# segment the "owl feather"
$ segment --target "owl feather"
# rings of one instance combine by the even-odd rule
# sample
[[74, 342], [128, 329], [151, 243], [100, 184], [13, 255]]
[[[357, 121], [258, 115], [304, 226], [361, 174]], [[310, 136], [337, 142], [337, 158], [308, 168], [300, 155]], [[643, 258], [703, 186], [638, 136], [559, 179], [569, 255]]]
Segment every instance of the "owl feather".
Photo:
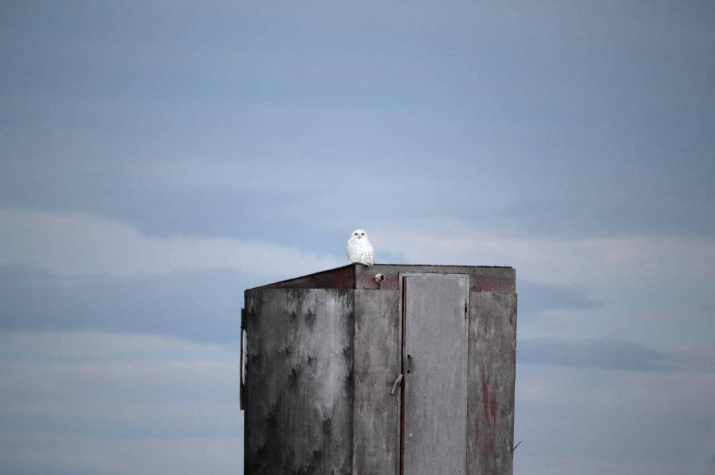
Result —
[[372, 266], [374, 263], [373, 247], [369, 241], [367, 232], [361, 229], [357, 229], [352, 233], [347, 245], [346, 253], [350, 263], [359, 263], [368, 266]]

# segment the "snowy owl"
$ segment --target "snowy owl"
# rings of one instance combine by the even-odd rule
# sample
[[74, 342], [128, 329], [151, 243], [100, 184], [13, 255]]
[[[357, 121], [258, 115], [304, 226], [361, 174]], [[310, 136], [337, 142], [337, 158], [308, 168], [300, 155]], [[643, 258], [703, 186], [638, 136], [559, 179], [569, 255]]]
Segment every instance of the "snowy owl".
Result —
[[352, 233], [347, 245], [346, 253], [350, 263], [359, 263], [368, 266], [374, 265], [373, 249], [368, 239], [367, 233], [361, 229], [357, 229]]

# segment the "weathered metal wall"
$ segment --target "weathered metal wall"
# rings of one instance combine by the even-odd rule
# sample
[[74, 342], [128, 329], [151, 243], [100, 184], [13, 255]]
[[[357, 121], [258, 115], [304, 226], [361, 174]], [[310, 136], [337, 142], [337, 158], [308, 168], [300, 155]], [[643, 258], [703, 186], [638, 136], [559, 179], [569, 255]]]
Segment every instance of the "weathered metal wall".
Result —
[[390, 391], [394, 381], [401, 371], [401, 345], [402, 334], [398, 290], [355, 290], [355, 301], [354, 369], [355, 373], [353, 466], [355, 475], [384, 474], [396, 474], [399, 468], [400, 447], [399, 434], [401, 393], [399, 387], [392, 396]]
[[471, 292], [470, 297], [468, 403], [467, 429], [468, 475], [511, 475], [513, 471], [513, 451], [515, 368], [516, 333], [516, 293]]
[[[349, 266], [245, 291], [245, 316], [248, 341], [246, 385], [245, 475], [268, 474], [400, 474], [401, 389], [390, 395], [391, 386], [402, 369], [402, 319], [400, 274], [464, 274], [469, 276], [469, 310], [467, 336], [466, 466], [468, 475], [512, 475], [516, 327], [515, 270], [510, 268], [498, 267], [376, 265], [372, 268]], [[378, 284], [374, 278], [376, 273], [385, 274], [385, 280]], [[428, 345], [429, 336], [422, 335], [423, 344]]]
[[247, 353], [245, 432], [245, 471], [246, 475], [307, 474], [347, 474], [352, 472], [353, 350], [353, 291], [340, 289], [264, 289], [246, 291], [245, 296], [248, 340]]

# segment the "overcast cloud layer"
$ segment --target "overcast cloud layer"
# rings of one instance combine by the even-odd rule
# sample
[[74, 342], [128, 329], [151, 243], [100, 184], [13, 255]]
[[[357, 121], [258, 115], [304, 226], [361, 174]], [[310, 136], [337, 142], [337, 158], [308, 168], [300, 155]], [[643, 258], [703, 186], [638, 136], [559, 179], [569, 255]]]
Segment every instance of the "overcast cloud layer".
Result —
[[715, 474], [715, 140], [715, 7], [708, 2], [639, 1], [504, 3], [475, 1], [251, 2], [69, 1], [60, 3], [11, 0], [0, 4], [0, 473], [11, 475], [242, 474], [243, 416], [238, 407], [238, 336], [244, 288], [343, 265], [345, 240], [355, 227], [368, 229], [379, 262], [419, 264], [508, 265], [517, 268], [519, 302], [516, 413], [515, 475]]

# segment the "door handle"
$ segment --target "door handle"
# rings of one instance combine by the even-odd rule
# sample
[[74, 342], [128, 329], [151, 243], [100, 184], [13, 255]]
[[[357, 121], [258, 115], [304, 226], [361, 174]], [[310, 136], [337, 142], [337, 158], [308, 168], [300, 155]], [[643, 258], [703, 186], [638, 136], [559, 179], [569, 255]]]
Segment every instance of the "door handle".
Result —
[[398, 375], [392, 386], [392, 388], [390, 392], [390, 395], [394, 395], [397, 388], [401, 382], [403, 378], [403, 374], [402, 373]]

